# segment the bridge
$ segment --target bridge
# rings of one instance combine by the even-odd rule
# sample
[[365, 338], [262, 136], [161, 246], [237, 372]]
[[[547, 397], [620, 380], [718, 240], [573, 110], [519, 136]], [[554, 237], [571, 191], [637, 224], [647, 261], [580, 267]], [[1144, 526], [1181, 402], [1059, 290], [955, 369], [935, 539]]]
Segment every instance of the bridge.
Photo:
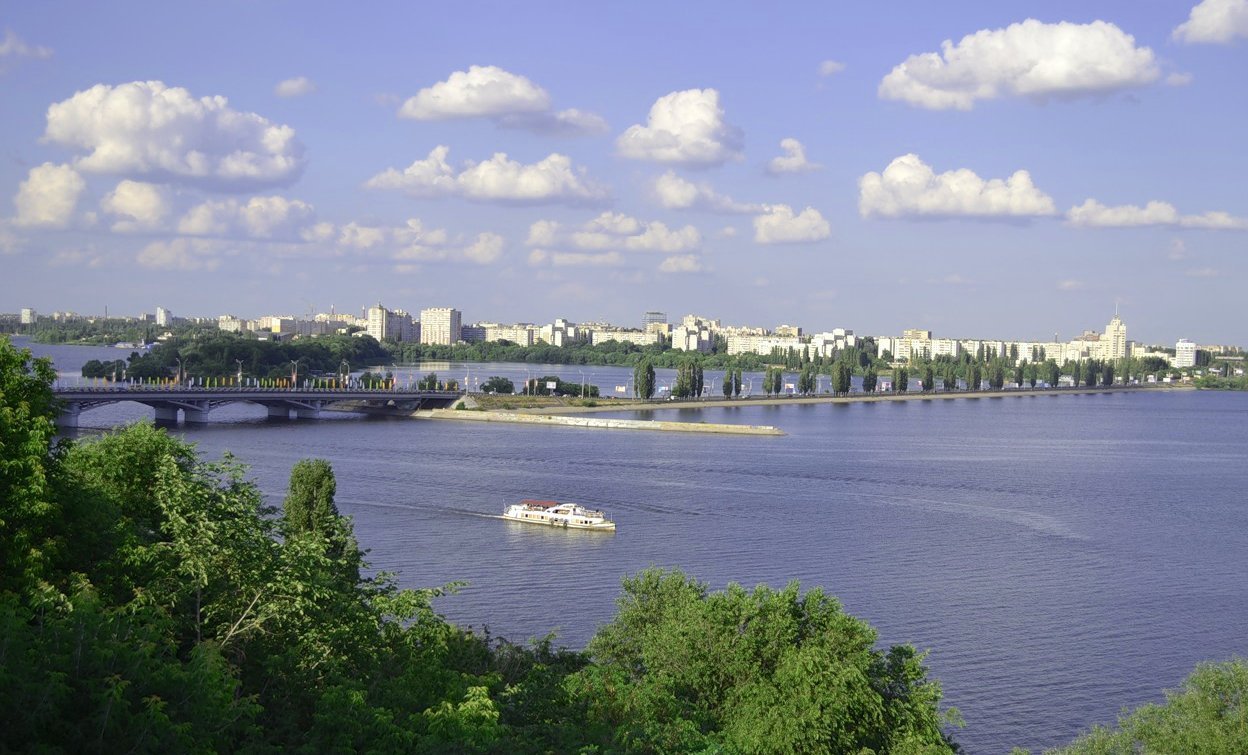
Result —
[[292, 411], [297, 418], [316, 419], [323, 408], [340, 402], [356, 402], [377, 407], [391, 407], [407, 410], [448, 407], [464, 394], [456, 391], [351, 388], [326, 389], [297, 388], [155, 386], [133, 384], [107, 387], [57, 387], [53, 393], [61, 402], [61, 412], [57, 420], [59, 426], [69, 428], [77, 427], [82, 412], [104, 405], [129, 401], [143, 404], [154, 408], [156, 422], [162, 424], [177, 424], [180, 411], [186, 423], [204, 423], [212, 409], [231, 403], [246, 402], [266, 406], [270, 418], [290, 419]]

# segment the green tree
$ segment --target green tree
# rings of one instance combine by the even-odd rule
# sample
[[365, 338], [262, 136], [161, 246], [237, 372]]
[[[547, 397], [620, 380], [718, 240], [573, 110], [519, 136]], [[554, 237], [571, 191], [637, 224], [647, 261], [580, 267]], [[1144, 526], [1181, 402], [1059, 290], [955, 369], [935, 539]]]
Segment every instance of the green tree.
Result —
[[903, 367], [896, 370], [894, 389], [899, 392], [906, 392], [908, 387], [908, 381], [909, 375], [907, 369]]
[[733, 394], [734, 380], [734, 370], [731, 368], [725, 370], [722, 383], [722, 393], [725, 399], [731, 399]]
[[875, 650], [877, 635], [866, 623], [844, 613], [837, 601], [816, 589], [802, 593], [796, 581], [780, 591], [762, 585], [751, 591], [733, 583], [717, 594], [681, 573], [650, 569], [625, 580], [616, 618], [597, 633], [587, 649], [594, 663], [568, 679], [577, 696], [587, 701], [590, 716], [612, 723], [611, 742], [630, 750], [658, 752], [952, 752], [951, 742], [941, 729], [948, 719], [939, 711], [940, 687], [926, 678], [922, 655], [907, 645]]
[[492, 376], [481, 385], [481, 390], [486, 393], [506, 395], [512, 395], [515, 391], [515, 387], [513, 381], [508, 378], [499, 376]]
[[1098, 755], [1106, 753], [1242, 753], [1248, 749], [1248, 661], [1236, 659], [1227, 662], [1200, 664], [1177, 690], [1167, 691], [1165, 704], [1147, 704], [1121, 716], [1116, 727], [1098, 726], [1069, 745], [1052, 751], [1054, 755]]
[[852, 386], [852, 373], [849, 365], [843, 362], [837, 362], [834, 368], [833, 383], [834, 381], [834, 392], [839, 395], [844, 395], [849, 393]]
[[922, 382], [922, 388], [923, 392], [932, 392], [935, 388], [935, 375], [933, 367], [929, 364], [924, 367]]
[[878, 377], [874, 366], [868, 366], [863, 376], [862, 386], [864, 391], [869, 394], [874, 392], [877, 385]]
[[1058, 386], [1061, 374], [1060, 368], [1054, 359], [1046, 361], [1046, 381], [1051, 389]]
[[644, 359], [636, 365], [634, 372], [634, 392], [637, 397], [643, 399], [650, 399], [654, 396], [655, 388], [655, 372], [653, 363], [648, 359]]
[[1111, 361], [1106, 360], [1102, 366], [1101, 383], [1102, 386], [1112, 386], [1114, 381], [1114, 367]]
[[429, 391], [438, 390], [440, 386], [436, 373], [430, 372], [417, 382], [417, 388], [420, 390], [424, 390]]
[[733, 385], [733, 393], [736, 398], [740, 396], [743, 384], [743, 369], [738, 367], [734, 370]]
[[328, 537], [333, 523], [338, 520], [339, 514], [334, 500], [336, 492], [336, 480], [330, 463], [322, 459], [304, 459], [295, 463], [290, 474], [288, 492], [283, 504], [283, 514], [289, 531], [297, 533], [310, 533]]

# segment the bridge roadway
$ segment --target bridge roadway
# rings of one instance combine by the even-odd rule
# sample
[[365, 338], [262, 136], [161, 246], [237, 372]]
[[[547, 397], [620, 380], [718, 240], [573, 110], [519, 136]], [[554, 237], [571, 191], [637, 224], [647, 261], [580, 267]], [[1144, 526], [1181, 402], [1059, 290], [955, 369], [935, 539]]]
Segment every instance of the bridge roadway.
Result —
[[177, 424], [180, 410], [186, 423], [205, 423], [209, 412], [222, 405], [239, 402], [248, 402], [265, 406], [270, 417], [288, 419], [293, 411], [298, 418], [317, 418], [321, 409], [330, 404], [343, 401], [364, 402], [381, 406], [393, 406], [409, 410], [447, 407], [464, 394], [456, 391], [438, 391], [395, 389], [308, 389], [229, 387], [212, 388], [181, 386], [147, 386], [134, 384], [108, 387], [54, 387], [54, 394], [62, 402], [57, 424], [62, 427], [78, 427], [81, 412], [100, 406], [128, 401], [144, 404], [154, 409], [157, 424]]

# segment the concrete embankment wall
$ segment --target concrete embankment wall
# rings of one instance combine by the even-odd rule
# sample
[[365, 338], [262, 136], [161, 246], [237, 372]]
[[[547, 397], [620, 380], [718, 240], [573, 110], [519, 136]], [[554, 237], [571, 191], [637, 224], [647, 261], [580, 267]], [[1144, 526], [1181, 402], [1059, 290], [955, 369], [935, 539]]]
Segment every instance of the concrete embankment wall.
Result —
[[528, 414], [513, 412], [502, 412], [463, 410], [419, 410], [409, 415], [418, 418], [446, 420], [484, 422], [502, 422], [549, 426], [564, 426], [590, 428], [639, 430], [697, 433], [777, 436], [786, 434], [774, 426], [699, 423], [570, 416]]

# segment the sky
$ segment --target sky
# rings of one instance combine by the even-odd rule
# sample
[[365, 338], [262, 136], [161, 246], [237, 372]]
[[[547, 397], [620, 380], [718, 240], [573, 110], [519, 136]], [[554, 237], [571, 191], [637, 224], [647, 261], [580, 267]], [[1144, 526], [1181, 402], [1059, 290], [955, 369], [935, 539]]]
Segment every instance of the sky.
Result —
[[920, 327], [943, 337], [1037, 340], [1103, 329], [1117, 306], [1134, 341], [1248, 344], [1241, 304], [1248, 275], [1248, 148], [1248, 0], [823, 3], [224, 2], [10, 3], [0, 9], [0, 309], [135, 314], [162, 306], [185, 316], [295, 314], [382, 304], [391, 308], [457, 307], [466, 321], [609, 321], [637, 327], [645, 310], [720, 318], [725, 324], [850, 329], [880, 336]]

